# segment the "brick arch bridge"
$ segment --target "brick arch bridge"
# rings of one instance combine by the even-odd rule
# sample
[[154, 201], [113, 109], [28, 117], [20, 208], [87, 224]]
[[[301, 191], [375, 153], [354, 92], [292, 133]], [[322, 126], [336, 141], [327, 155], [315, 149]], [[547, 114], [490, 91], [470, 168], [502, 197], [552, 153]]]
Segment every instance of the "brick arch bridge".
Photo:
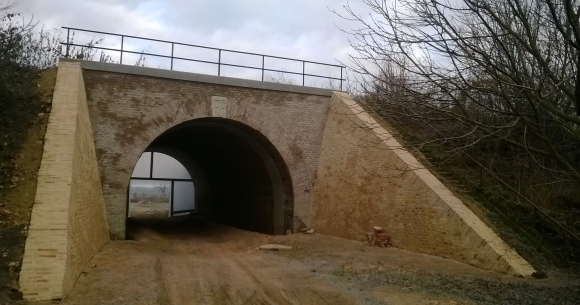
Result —
[[[458, 260], [481, 268], [517, 275], [530, 276], [535, 270], [488, 227], [445, 186], [398, 143], [387, 130], [345, 93], [322, 89], [122, 65], [80, 61], [60, 60], [37, 186], [37, 191], [27, 238], [19, 285], [25, 298], [32, 300], [64, 298], [94, 253], [111, 239], [123, 239], [125, 235], [127, 188], [130, 176], [139, 157], [145, 151], [165, 152], [185, 161], [201, 189], [202, 206], [213, 213], [215, 221], [273, 235], [294, 232], [305, 226], [315, 228], [317, 233], [363, 241], [373, 226], [382, 226], [390, 236], [394, 247]], [[244, 202], [238, 207], [234, 207], [233, 200]]]
[[[283, 227], [276, 230], [278, 234], [307, 223], [310, 210], [310, 195], [321, 145], [326, 113], [328, 109], [331, 91], [318, 89], [309, 94], [220, 85], [136, 75], [85, 70], [84, 74], [90, 118], [92, 124], [110, 231], [113, 238], [124, 239], [127, 185], [135, 164], [140, 156], [159, 136], [177, 126], [205, 118], [218, 124], [212, 130], [221, 130], [248, 144], [251, 139], [258, 141], [257, 146], [271, 150], [269, 156], [273, 157], [278, 154], [279, 168], [288, 168], [293, 191], [293, 217]], [[182, 138], [173, 138], [173, 143], [180, 144], [184, 141], [193, 141], [182, 131]], [[218, 109], [212, 108], [212, 99], [215, 107], [225, 99], [225, 109], [216, 117]]]

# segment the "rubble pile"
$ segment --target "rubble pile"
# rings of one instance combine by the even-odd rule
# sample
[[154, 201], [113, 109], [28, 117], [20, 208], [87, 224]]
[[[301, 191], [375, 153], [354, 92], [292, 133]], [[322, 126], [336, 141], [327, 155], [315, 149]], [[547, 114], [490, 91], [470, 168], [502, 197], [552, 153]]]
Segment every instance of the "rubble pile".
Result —
[[366, 237], [367, 235], [367, 243], [370, 245], [374, 246], [383, 247], [392, 246], [390, 238], [390, 236], [385, 233], [382, 227], [374, 226], [373, 227], [373, 232], [367, 232]]
[[300, 232], [304, 234], [313, 234], [315, 232], [314, 228], [301, 228], [303, 229], [299, 229], [299, 233]]

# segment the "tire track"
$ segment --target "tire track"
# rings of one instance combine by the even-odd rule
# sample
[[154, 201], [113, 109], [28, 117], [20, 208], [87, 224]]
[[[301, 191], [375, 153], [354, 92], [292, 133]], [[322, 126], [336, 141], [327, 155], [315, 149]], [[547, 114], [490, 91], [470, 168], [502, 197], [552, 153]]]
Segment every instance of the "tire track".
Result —
[[156, 296], [156, 301], [158, 305], [171, 305], [171, 302], [168, 295], [163, 275], [163, 268], [160, 257], [157, 257], [155, 263], [155, 268], [154, 266], [155, 274], [155, 279], [158, 287], [157, 288], [159, 295]]

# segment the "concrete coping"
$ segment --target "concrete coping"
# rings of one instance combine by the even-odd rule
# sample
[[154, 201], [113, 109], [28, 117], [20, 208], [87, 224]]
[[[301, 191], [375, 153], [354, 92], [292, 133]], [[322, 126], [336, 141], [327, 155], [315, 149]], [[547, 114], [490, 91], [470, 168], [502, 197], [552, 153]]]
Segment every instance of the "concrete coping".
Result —
[[59, 58], [59, 62], [80, 62], [82, 69], [137, 75], [179, 80], [214, 84], [221, 85], [258, 89], [296, 93], [324, 96], [330, 97], [335, 90], [311, 87], [285, 84], [276, 83], [245, 79], [220, 76], [201, 74], [154, 68], [134, 66], [129, 65], [82, 60], [66, 58]]

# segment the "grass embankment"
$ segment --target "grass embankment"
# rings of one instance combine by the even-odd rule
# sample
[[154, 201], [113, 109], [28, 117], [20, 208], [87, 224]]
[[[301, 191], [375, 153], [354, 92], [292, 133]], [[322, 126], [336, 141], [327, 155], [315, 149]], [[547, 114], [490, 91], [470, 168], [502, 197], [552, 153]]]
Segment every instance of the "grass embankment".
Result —
[[[512, 191], [504, 183], [513, 188], [514, 181], [497, 175], [483, 169], [472, 159], [465, 155], [460, 155], [452, 158], [445, 152], [451, 150], [447, 147], [438, 149], [431, 146], [427, 148], [409, 147], [409, 151], [413, 154], [469, 207], [477, 215], [503, 239], [538, 270], [550, 272], [565, 272], [580, 273], [580, 245], [575, 239], [531, 205]], [[542, 184], [541, 175], [529, 174], [518, 181], [524, 181], [528, 185], [520, 185], [519, 189], [531, 201], [578, 236], [580, 232], [580, 208], [567, 201], [574, 200], [574, 195], [564, 198], [548, 185], [534, 186], [534, 184]], [[393, 135], [402, 143], [414, 143], [426, 139], [429, 135], [414, 134], [405, 134], [405, 128], [409, 126], [395, 126], [390, 118], [381, 116], [381, 108], [368, 102], [362, 104], [374, 118], [390, 129]], [[478, 159], [485, 160], [488, 156], [479, 151]], [[497, 169], [500, 173], [504, 171], [509, 173], [509, 169]], [[542, 169], [531, 169], [538, 173]]]
[[4, 99], [0, 113], [0, 304], [20, 298], [18, 281], [26, 237], [36, 190], [36, 179], [40, 165], [43, 149], [44, 137], [50, 111], [56, 75], [56, 69], [41, 71], [30, 69], [20, 69], [13, 74], [10, 80], [3, 79], [9, 84], [3, 86], [9, 93], [10, 102]]

